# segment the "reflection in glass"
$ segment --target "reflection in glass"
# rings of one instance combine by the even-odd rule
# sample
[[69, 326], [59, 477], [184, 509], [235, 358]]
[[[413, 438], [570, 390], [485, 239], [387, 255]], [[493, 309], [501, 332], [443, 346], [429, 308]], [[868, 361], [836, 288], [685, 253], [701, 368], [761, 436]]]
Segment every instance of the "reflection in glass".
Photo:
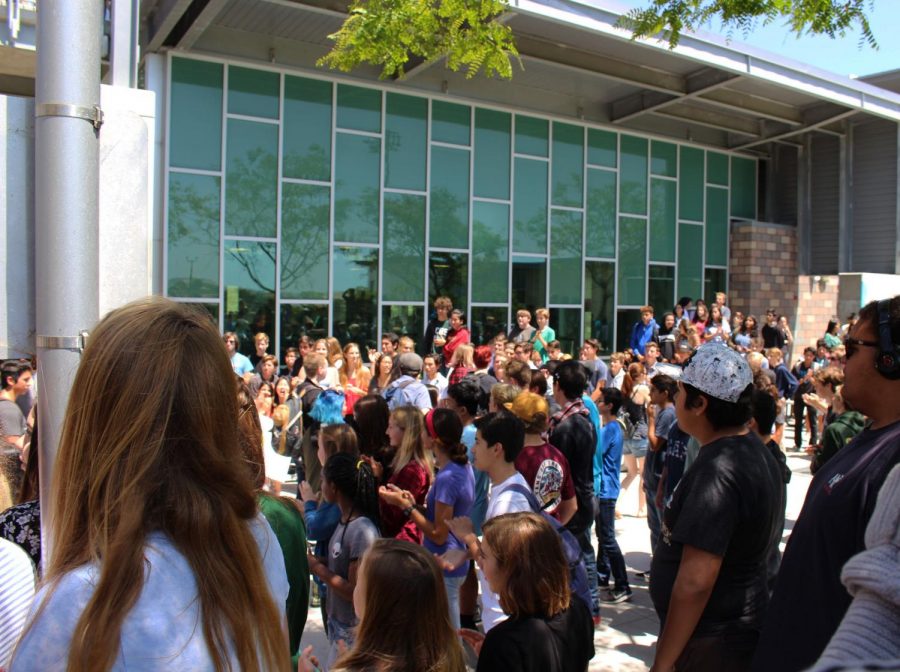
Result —
[[505, 200], [510, 198], [511, 115], [505, 112], [476, 108], [475, 117], [474, 196]]
[[339, 84], [337, 92], [337, 127], [377, 133], [381, 132], [381, 90]]
[[382, 301], [422, 301], [424, 297], [425, 275], [425, 196], [387, 192], [384, 196], [384, 224], [383, 247], [384, 251], [383, 266]]
[[221, 166], [221, 146], [223, 91], [223, 65], [216, 63], [178, 58], [173, 58], [171, 69], [171, 102], [169, 160], [172, 167], [212, 170], [218, 171]]
[[617, 134], [612, 132], [595, 129], [588, 129], [588, 163], [594, 165], [615, 168], [617, 167]]
[[393, 305], [382, 305], [382, 333], [391, 331], [399, 336], [409, 336], [416, 343], [416, 352], [422, 355], [422, 344], [425, 326], [425, 306]]
[[277, 119], [279, 113], [280, 75], [275, 72], [258, 70], [235, 66], [229, 66], [228, 77], [228, 113]]
[[428, 101], [424, 98], [388, 93], [386, 104], [385, 147], [385, 187], [404, 189], [425, 191], [427, 120]]
[[706, 219], [706, 253], [705, 264], [725, 266], [728, 261], [729, 231], [728, 202], [728, 189], [713, 187], [706, 187], [707, 198]]
[[513, 265], [511, 307], [513, 311], [524, 308], [532, 312], [537, 308], [546, 307], [547, 273], [547, 261], [541, 258], [513, 256]]
[[695, 299], [700, 297], [703, 289], [703, 226], [686, 223], [679, 223], [678, 257], [677, 268], [677, 291], [678, 297], [686, 296]]
[[216, 329], [219, 329], [218, 325], [219, 307], [218, 302], [214, 303], [197, 303], [191, 302], [186, 304], [199, 309], [203, 309], [208, 314]]
[[585, 265], [584, 337], [599, 339], [601, 346], [601, 353], [605, 355], [612, 352], [615, 309], [614, 287], [615, 277], [615, 265], [611, 262], [587, 261]]
[[675, 266], [669, 266], [649, 265], [648, 304], [653, 307], [656, 321], [661, 325], [663, 314], [671, 310], [676, 300], [675, 293]]
[[170, 172], [168, 196], [168, 252], [167, 259], [168, 295], [178, 297], [219, 297], [219, 215], [220, 181], [218, 177]]
[[586, 256], [614, 258], [616, 242], [616, 185], [617, 175], [613, 171], [589, 168], [587, 176], [587, 209]]
[[647, 211], [647, 181], [648, 141], [644, 138], [622, 135], [620, 140], [621, 146], [620, 187], [619, 212], [645, 215]]
[[646, 299], [646, 220], [630, 217], [621, 217], [619, 226], [620, 240], [618, 262], [618, 303], [624, 305], [631, 305], [638, 306], [643, 305]]
[[552, 200], [553, 205], [557, 205], [573, 207], [582, 207], [583, 201], [584, 157], [584, 131], [583, 127], [557, 122], [553, 122], [552, 181], [553, 179]]
[[753, 159], [731, 156], [732, 187], [731, 192], [731, 216], [753, 220], [756, 216], [756, 191], [757, 162]]
[[326, 181], [330, 179], [331, 163], [332, 86], [330, 82], [291, 76], [286, 76], [284, 98], [283, 163], [283, 177]]
[[284, 353], [287, 347], [297, 347], [300, 336], [307, 335], [312, 341], [329, 336], [330, 331], [328, 325], [328, 305], [311, 305], [281, 304], [281, 320], [280, 327], [281, 331], [280, 352]]
[[379, 200], [381, 160], [380, 155], [381, 139], [341, 133], [336, 133], [336, 166], [334, 236], [336, 241], [366, 243], [379, 243]]
[[675, 262], [676, 232], [676, 181], [653, 178], [651, 182], [650, 244], [649, 255], [652, 261]]
[[429, 298], [428, 302], [429, 310], [438, 296], [445, 296], [450, 298], [454, 307], [465, 311], [468, 305], [467, 301], [468, 281], [468, 253], [433, 252], [429, 256]]
[[238, 334], [241, 344], [240, 352], [248, 355], [254, 352], [253, 335], [260, 332], [268, 334], [271, 343], [275, 341], [275, 271], [276, 243], [237, 241], [225, 239], [224, 294], [224, 331], [233, 331]]
[[516, 153], [542, 157], [548, 157], [549, 141], [549, 120], [520, 115], [516, 115], [515, 124], [515, 149]]
[[499, 333], [508, 333], [507, 307], [495, 307], [473, 306], [469, 320], [469, 325], [472, 343], [477, 345], [486, 344]]
[[513, 243], [515, 252], [546, 254], [547, 250], [548, 186], [548, 162], [522, 158], [515, 158], [514, 221]]
[[704, 150], [685, 146], [680, 146], [679, 200], [679, 218], [699, 222], [703, 220], [704, 178]]
[[431, 136], [433, 141], [469, 146], [470, 140], [471, 107], [443, 101], [435, 100], [432, 103], [432, 115]]
[[727, 294], [727, 269], [708, 268], [705, 270], [704, 285], [704, 294], [709, 305], [715, 302], [715, 296], [717, 292], [723, 292]]
[[654, 140], [651, 143], [651, 173], [655, 175], [661, 175], [671, 177], [677, 177], [677, 147], [675, 144]]
[[289, 300], [303, 299], [326, 300], [328, 295], [329, 232], [330, 190], [327, 186], [287, 183], [282, 186], [281, 278], [281, 298]]
[[429, 245], [433, 247], [458, 248], [468, 248], [469, 226], [469, 192], [470, 152], [466, 150], [434, 146], [432, 150], [432, 157], [430, 181], [430, 226]]
[[480, 201], [473, 204], [472, 269], [473, 279], [472, 300], [484, 302], [508, 302], [509, 242], [509, 205]]
[[620, 352], [630, 347], [630, 338], [634, 326], [640, 319], [640, 311], [638, 307], [633, 309], [621, 309], [617, 311], [617, 327], [616, 350]]
[[333, 335], [343, 343], [350, 341], [356, 342], [362, 347], [377, 347], [377, 337], [378, 250], [374, 248], [363, 248], [335, 246], [333, 252]]
[[565, 210], [551, 210], [550, 300], [554, 304], [581, 304], [582, 248], [582, 213]]
[[562, 352], [571, 354], [577, 358], [579, 347], [582, 341], [580, 337], [581, 331], [581, 310], [577, 308], [550, 308], [550, 325], [554, 328], [557, 339], [560, 343]]
[[225, 204], [225, 231], [226, 235], [266, 237], [274, 238], [276, 234], [277, 166], [278, 126], [267, 123], [230, 119], [228, 123]]

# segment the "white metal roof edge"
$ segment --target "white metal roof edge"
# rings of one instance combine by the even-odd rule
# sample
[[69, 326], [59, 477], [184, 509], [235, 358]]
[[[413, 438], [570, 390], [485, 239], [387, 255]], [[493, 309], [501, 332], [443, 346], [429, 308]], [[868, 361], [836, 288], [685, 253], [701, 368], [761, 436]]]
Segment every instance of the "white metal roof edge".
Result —
[[[751, 48], [740, 49], [712, 36], [701, 37], [694, 33], [682, 33], [679, 43], [674, 49], [669, 49], [668, 41], [656, 39], [643, 39], [635, 41], [643, 46], [690, 59], [706, 65], [737, 73], [827, 101], [900, 122], [900, 95], [863, 82], [820, 70], [811, 65], [808, 70], [795, 61], [787, 63], [775, 55]], [[631, 33], [615, 26], [621, 14], [611, 10], [571, 0], [509, 0], [510, 9], [514, 12], [626, 41], [632, 41]]]

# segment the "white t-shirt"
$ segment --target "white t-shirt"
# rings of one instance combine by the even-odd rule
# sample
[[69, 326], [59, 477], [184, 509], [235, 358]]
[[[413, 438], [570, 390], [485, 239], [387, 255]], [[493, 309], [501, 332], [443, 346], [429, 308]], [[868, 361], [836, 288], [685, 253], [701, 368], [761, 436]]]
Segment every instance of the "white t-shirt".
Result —
[[[507, 513], [528, 512], [532, 510], [527, 497], [519, 492], [510, 491], [509, 487], [515, 483], [521, 486], [530, 493], [530, 488], [523, 476], [517, 471], [514, 475], [498, 484], [491, 486], [485, 520]], [[498, 595], [492, 592], [483, 573], [479, 568], [478, 573], [482, 599], [482, 621], [485, 633], [509, 617], [501, 609]]]
[[35, 573], [32, 561], [23, 549], [7, 539], [0, 538], [0, 669], [5, 669], [17, 641], [26, 623], [35, 593]]

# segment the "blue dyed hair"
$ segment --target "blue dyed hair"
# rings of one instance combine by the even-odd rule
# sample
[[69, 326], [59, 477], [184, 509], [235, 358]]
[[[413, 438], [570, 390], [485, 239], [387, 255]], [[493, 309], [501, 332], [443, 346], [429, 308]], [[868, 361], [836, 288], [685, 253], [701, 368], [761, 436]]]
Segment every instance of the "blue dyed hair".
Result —
[[320, 393], [313, 405], [310, 415], [313, 419], [319, 421], [322, 425], [341, 424], [345, 422], [343, 416], [343, 410], [345, 398], [343, 393], [332, 389], [328, 389]]

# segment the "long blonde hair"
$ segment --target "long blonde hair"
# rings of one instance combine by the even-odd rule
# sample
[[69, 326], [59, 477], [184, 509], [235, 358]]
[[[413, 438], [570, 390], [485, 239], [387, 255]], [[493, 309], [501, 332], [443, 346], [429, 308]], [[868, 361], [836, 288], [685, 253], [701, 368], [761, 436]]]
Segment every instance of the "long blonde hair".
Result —
[[[344, 363], [339, 372], [339, 379], [342, 386], [346, 386], [351, 378], [355, 376], [355, 386], [367, 391], [371, 377], [371, 373], [367, 367], [362, 363], [360, 350], [358, 344], [351, 342], [343, 347], [343, 359]], [[357, 358], [355, 367], [351, 370], [348, 357], [348, 353], [352, 348], [356, 348], [360, 356]]]
[[422, 412], [415, 406], [402, 406], [391, 412], [391, 417], [398, 426], [404, 431], [400, 446], [397, 449], [391, 464], [392, 473], [396, 474], [412, 461], [419, 463], [426, 471], [429, 483], [433, 480], [434, 469], [432, 456], [425, 450], [424, 443], [425, 426]]
[[52, 550], [45, 576], [53, 591], [64, 575], [92, 562], [100, 568], [96, 588], [74, 627], [67, 667], [68, 672], [111, 670], [120, 652], [123, 622], [140, 597], [146, 573], [145, 542], [152, 531], [164, 532], [189, 563], [196, 580], [202, 631], [215, 670], [230, 670], [229, 649], [241, 670], [283, 670], [289, 666], [289, 653], [282, 627], [282, 609], [271, 599], [258, 547], [248, 523], [257, 515], [254, 487], [244, 463], [239, 437], [235, 378], [223, 343], [208, 317], [196, 308], [151, 296], [110, 312], [94, 329], [78, 370], [66, 413], [53, 480]]

